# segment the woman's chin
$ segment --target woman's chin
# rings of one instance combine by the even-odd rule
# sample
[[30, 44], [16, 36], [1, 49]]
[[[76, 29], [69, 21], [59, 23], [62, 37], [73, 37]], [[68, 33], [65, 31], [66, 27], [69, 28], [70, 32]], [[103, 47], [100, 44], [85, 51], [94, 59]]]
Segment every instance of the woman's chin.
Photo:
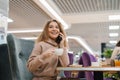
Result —
[[58, 37], [51, 37], [52, 40], [54, 40]]
[[55, 39], [59, 36], [54, 36], [51, 38]]

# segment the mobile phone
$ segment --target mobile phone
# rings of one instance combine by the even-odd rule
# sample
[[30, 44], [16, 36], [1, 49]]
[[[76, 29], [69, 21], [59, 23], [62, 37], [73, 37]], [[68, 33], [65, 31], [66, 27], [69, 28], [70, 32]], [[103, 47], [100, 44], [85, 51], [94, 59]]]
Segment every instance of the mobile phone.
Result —
[[55, 41], [56, 41], [56, 43], [60, 44], [60, 43], [62, 39], [62, 38], [59, 34], [58, 36]]

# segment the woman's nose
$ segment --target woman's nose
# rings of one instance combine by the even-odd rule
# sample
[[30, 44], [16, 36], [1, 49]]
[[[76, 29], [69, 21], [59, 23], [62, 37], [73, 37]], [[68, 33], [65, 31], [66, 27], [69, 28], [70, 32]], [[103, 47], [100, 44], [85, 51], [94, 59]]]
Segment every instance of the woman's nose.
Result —
[[55, 26], [54, 28], [53, 26], [53, 30], [56, 30]]

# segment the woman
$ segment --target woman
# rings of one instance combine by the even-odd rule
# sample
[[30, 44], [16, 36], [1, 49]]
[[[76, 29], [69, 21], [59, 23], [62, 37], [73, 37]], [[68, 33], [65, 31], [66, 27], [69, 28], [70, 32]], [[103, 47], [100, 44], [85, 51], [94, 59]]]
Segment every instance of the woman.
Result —
[[[27, 68], [32, 72], [34, 76], [33, 80], [56, 80], [57, 78], [58, 72], [57, 74], [56, 68], [59, 66], [65, 66], [69, 65], [69, 58], [67, 53], [67, 49], [68, 45], [67, 44], [65, 31], [63, 29], [60, 23], [56, 20], [50, 20], [52, 21], [48, 21], [44, 28], [43, 32], [41, 34], [38, 38], [31, 54], [28, 60], [27, 64]], [[55, 49], [58, 48], [63, 48], [63, 54], [60, 56], [59, 56], [55, 54]], [[61, 36], [62, 39], [59, 44], [58, 42], [57, 44], [56, 39], [59, 36]]]
[[118, 56], [116, 55], [120, 54], [120, 41], [118, 41], [118, 44], [117, 42], [116, 46], [113, 51], [111, 58], [111, 60], [113, 60]]
[[[111, 66], [115, 66], [115, 64], [114, 60], [118, 58], [118, 56], [120, 53], [120, 41], [118, 41], [115, 48], [114, 49], [112, 53], [111, 60]], [[120, 72], [119, 71], [117, 72], [119, 79], [120, 77]], [[115, 80], [116, 80], [116, 79], [115, 78]]]

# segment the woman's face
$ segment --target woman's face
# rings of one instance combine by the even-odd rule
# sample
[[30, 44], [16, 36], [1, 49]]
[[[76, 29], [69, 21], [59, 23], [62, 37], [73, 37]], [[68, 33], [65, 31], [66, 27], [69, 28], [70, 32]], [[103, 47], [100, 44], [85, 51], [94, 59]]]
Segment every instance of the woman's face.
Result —
[[49, 25], [48, 30], [48, 34], [51, 39], [55, 40], [59, 34], [60, 32], [58, 24], [55, 22], [51, 22]]

